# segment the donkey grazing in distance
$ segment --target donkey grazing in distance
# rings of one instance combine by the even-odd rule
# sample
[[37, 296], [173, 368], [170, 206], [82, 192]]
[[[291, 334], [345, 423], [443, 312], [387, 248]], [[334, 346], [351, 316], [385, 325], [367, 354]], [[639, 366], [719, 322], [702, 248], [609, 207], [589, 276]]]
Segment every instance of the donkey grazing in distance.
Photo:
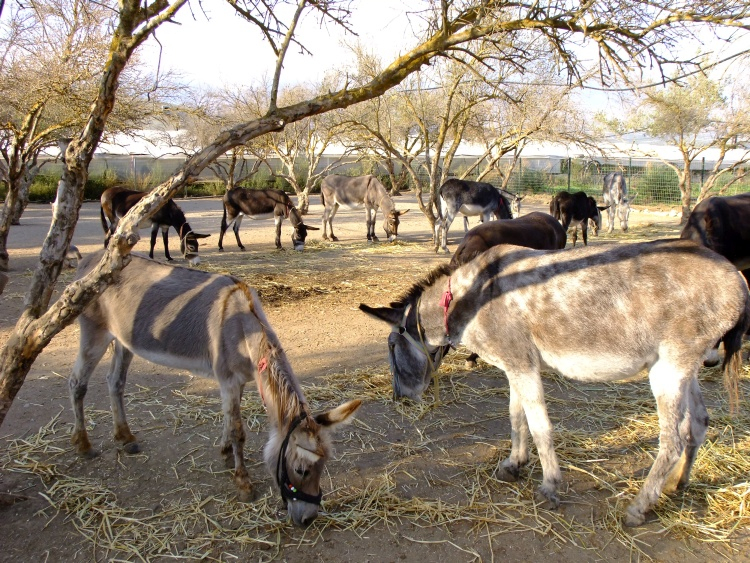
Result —
[[603, 203], [607, 205], [608, 223], [608, 233], [612, 233], [614, 229], [615, 215], [619, 218], [620, 225], [623, 231], [628, 231], [628, 221], [630, 210], [627, 185], [624, 177], [621, 172], [612, 172], [604, 176], [603, 185]]
[[[209, 237], [209, 234], [199, 234], [194, 232], [187, 221], [183, 212], [171, 198], [140, 227], [145, 228], [150, 222], [151, 228], [151, 233], [149, 257], [153, 259], [154, 249], [158, 230], [161, 229], [166, 260], [172, 261], [168, 246], [168, 236], [169, 228], [173, 227], [177, 232], [180, 239], [180, 250], [184, 257], [191, 265], [196, 266], [200, 263], [198, 239]], [[105, 236], [105, 248], [120, 219], [148, 193], [131, 190], [120, 187], [112, 187], [103, 192], [100, 199], [100, 217]]]
[[276, 229], [275, 244], [277, 249], [284, 250], [281, 243], [281, 228], [284, 218], [289, 218], [293, 228], [292, 239], [293, 249], [299, 251], [303, 251], [308, 230], [319, 230], [304, 223], [298, 209], [293, 205], [289, 196], [284, 191], [271, 189], [253, 190], [235, 187], [225, 193], [223, 200], [223, 214], [218, 245], [219, 251], [223, 251], [223, 240], [225, 232], [232, 224], [238, 247], [244, 251], [246, 247], [241, 243], [239, 232], [243, 217], [247, 216], [251, 219], [265, 219], [273, 217]]
[[[625, 525], [641, 525], [663, 491], [687, 486], [691, 467], [708, 429], [708, 415], [696, 377], [704, 353], [723, 337], [727, 352], [724, 368], [732, 403], [736, 404], [742, 337], [750, 324], [750, 297], [747, 284], [731, 263], [712, 251], [686, 240], [664, 240], [652, 242], [557, 251], [538, 251], [510, 245], [496, 246], [459, 268], [440, 267], [389, 307], [374, 308], [361, 304], [360, 309], [392, 326], [387, 347], [395, 386], [419, 381], [419, 393], [427, 384], [431, 365], [436, 369], [447, 347], [462, 343], [505, 372], [510, 388], [511, 453], [496, 470], [502, 480], [515, 480], [528, 460], [528, 433], [534, 438], [543, 471], [543, 481], [538, 493], [556, 507], [562, 477], [553, 445], [552, 428], [546, 409], [540, 369], [545, 365], [566, 377], [586, 382], [622, 380], [647, 368], [658, 411], [660, 429], [658, 454], [642, 488], [626, 510]], [[721, 288], [721, 291], [704, 291], [705, 287]]]
[[[126, 421], [123, 397], [127, 371], [134, 354], [159, 364], [205, 376], [213, 376], [218, 380], [224, 417], [221, 451], [229, 467], [234, 467], [234, 481], [244, 502], [251, 498], [252, 486], [244, 458], [245, 430], [239, 407], [245, 384], [254, 380], [266, 408], [271, 426], [270, 437], [264, 448], [264, 458], [295, 525], [306, 526], [316, 517], [321, 499], [320, 481], [326, 461], [331, 457], [330, 429], [349, 420], [361, 403], [357, 399], [324, 413], [313, 416], [278, 339], [267, 320], [256, 292], [234, 277], [161, 264], [133, 254], [131, 263], [123, 269], [118, 280], [87, 306], [79, 318], [80, 348], [68, 383], [76, 422], [71, 440], [79, 453], [88, 457], [95, 455], [86, 432], [83, 402], [90, 376], [110, 344], [114, 341], [113, 356], [107, 379], [114, 420], [114, 436], [127, 453], [137, 453], [140, 448]], [[80, 277], [96, 265], [102, 254], [98, 253], [82, 259], [78, 273]]]
[[351, 209], [359, 209], [364, 207], [366, 211], [367, 240], [374, 243], [379, 240], [375, 233], [375, 226], [377, 211], [381, 208], [384, 219], [382, 226], [389, 241], [393, 241], [397, 238], [400, 216], [407, 213], [409, 209], [397, 211], [393, 201], [385, 188], [375, 176], [370, 175], [354, 177], [335, 175], [329, 175], [324, 178], [321, 184], [321, 196], [324, 207], [322, 222], [323, 233], [322, 240], [329, 240], [328, 232], [330, 228], [330, 240], [339, 241], [333, 232], [332, 222], [340, 206], [345, 206]]
[[[464, 214], [464, 230], [468, 233], [468, 216], [480, 215], [483, 222], [491, 221], [492, 217], [496, 219], [509, 219], [520, 215], [520, 205], [521, 197], [514, 195], [512, 203], [500, 190], [488, 183], [454, 179], [449, 179], [439, 189], [440, 218], [435, 222], [434, 239], [436, 253], [441, 247], [447, 254], [447, 237], [450, 226], [458, 213]], [[517, 213], [512, 213], [515, 208]]]
[[601, 228], [601, 211], [609, 207], [598, 206], [594, 198], [581, 191], [571, 194], [565, 190], [556, 194], [550, 203], [550, 214], [561, 222], [563, 229], [567, 232], [572, 225], [572, 239], [574, 248], [577, 240], [577, 226], [581, 228], [584, 245], [587, 245], [588, 226], [591, 225], [594, 235], [598, 237], [598, 232]]

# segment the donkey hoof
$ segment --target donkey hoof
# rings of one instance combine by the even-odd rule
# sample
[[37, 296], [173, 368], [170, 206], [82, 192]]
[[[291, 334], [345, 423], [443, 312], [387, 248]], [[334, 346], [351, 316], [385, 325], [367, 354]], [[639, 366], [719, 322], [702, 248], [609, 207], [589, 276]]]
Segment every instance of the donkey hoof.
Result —
[[535, 500], [540, 504], [547, 505], [551, 508], [556, 509], [559, 507], [560, 503], [559, 498], [555, 492], [546, 490], [544, 487], [540, 487], [535, 493]]
[[338, 242], [339, 240], [339, 238], [335, 236], [332, 235], [330, 239], [330, 240], [334, 242]]
[[477, 362], [472, 360], [466, 360], [465, 363], [465, 369], [467, 370], [471, 370], [476, 369], [477, 365]]
[[89, 449], [84, 451], [80, 451], [78, 452], [81, 457], [88, 460], [92, 460], [100, 456], [100, 452], [94, 449], [95, 448], [91, 448]]
[[238, 491], [238, 498], [239, 502], [245, 503], [249, 503], [255, 500], [255, 492], [252, 486], [245, 488], [240, 488]]
[[516, 466], [507, 466], [502, 464], [497, 467], [495, 473], [495, 477], [499, 480], [505, 482], [514, 482], [518, 481], [520, 474], [520, 469]]
[[645, 514], [636, 508], [632, 506], [627, 508], [623, 521], [623, 524], [627, 527], [635, 527], [640, 526], [644, 524], [646, 520]]
[[141, 449], [139, 443], [134, 441], [124, 444], [123, 444], [122, 448], [125, 453], [132, 455], [140, 453]]
[[218, 251], [219, 252], [224, 252], [224, 249], [223, 248], [219, 248]]

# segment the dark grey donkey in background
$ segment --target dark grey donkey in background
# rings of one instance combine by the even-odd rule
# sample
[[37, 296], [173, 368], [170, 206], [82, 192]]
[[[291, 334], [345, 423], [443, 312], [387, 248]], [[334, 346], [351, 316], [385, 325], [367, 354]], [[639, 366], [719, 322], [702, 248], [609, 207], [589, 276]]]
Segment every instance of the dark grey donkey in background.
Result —
[[344, 206], [350, 209], [360, 209], [364, 207], [366, 211], [367, 240], [371, 242], [379, 240], [375, 233], [375, 223], [378, 209], [382, 209], [383, 221], [382, 227], [389, 241], [393, 241], [397, 238], [400, 216], [407, 213], [409, 209], [397, 211], [393, 201], [385, 188], [375, 176], [370, 175], [354, 177], [335, 175], [330, 175], [325, 177], [321, 184], [321, 196], [324, 207], [322, 222], [323, 240], [329, 240], [328, 232], [330, 229], [330, 240], [338, 242], [338, 238], [334, 235], [332, 226], [333, 220], [340, 206]]
[[[464, 215], [464, 230], [468, 233], [468, 216], [480, 216], [483, 223], [493, 219], [510, 219], [516, 217], [520, 214], [520, 202], [522, 198], [513, 194], [513, 201], [493, 186], [487, 183], [455, 179], [449, 179], [439, 188], [439, 201], [441, 217], [436, 221], [434, 231], [434, 241], [436, 253], [441, 249], [447, 253], [447, 238], [449, 229], [456, 216], [460, 213]], [[514, 216], [513, 209], [517, 211]]]
[[721, 338], [726, 346], [725, 375], [732, 406], [737, 403], [742, 338], [750, 324], [750, 297], [745, 279], [727, 259], [688, 240], [667, 240], [643, 243], [589, 247], [558, 251], [540, 251], [509, 245], [496, 246], [456, 270], [443, 266], [388, 307], [359, 306], [364, 312], [388, 323], [393, 328], [387, 342], [394, 383], [408, 396], [422, 392], [449, 346], [463, 344], [506, 373], [510, 391], [511, 452], [496, 469], [500, 479], [515, 480], [529, 459], [528, 434], [534, 437], [544, 476], [538, 494], [556, 507], [562, 476], [553, 444], [552, 427], [547, 413], [540, 370], [546, 366], [568, 378], [588, 382], [615, 382], [647, 370], [659, 417], [659, 451], [644, 484], [627, 509], [624, 522], [631, 526], [642, 524], [662, 493], [686, 486], [698, 450], [706, 436], [709, 420], [697, 378], [703, 355]]
[[247, 217], [254, 220], [273, 218], [275, 223], [275, 244], [277, 249], [284, 250], [281, 241], [281, 227], [285, 218], [289, 218], [293, 228], [292, 243], [294, 250], [303, 252], [308, 230], [319, 230], [304, 223], [298, 209], [293, 204], [290, 197], [282, 190], [264, 189], [257, 190], [235, 187], [225, 193], [223, 200], [223, 213], [218, 246], [219, 251], [223, 251], [223, 239], [226, 231], [232, 224], [238, 247], [244, 252], [245, 248], [240, 239], [239, 233], [243, 217]]
[[[186, 260], [193, 266], [197, 266], [200, 262], [198, 239], [209, 237], [209, 234], [199, 234], [194, 232], [186, 219], [182, 210], [171, 198], [144, 223], [141, 228], [151, 225], [151, 233], [149, 257], [153, 259], [157, 233], [161, 229], [165, 255], [168, 261], [172, 261], [169, 251], [168, 242], [169, 227], [173, 227], [179, 235], [181, 252]], [[100, 217], [105, 236], [105, 247], [117, 227], [119, 220], [148, 193], [131, 190], [121, 187], [112, 187], [103, 192], [100, 199]]]
[[[229, 467], [234, 467], [234, 479], [242, 502], [251, 499], [252, 483], [245, 465], [244, 451], [245, 431], [239, 405], [245, 385], [254, 381], [267, 411], [271, 429], [264, 451], [264, 458], [295, 525], [306, 526], [316, 517], [321, 500], [320, 479], [331, 456], [330, 429], [350, 419], [361, 403], [356, 399], [322, 414], [312, 415], [279, 340], [267, 320], [256, 292], [234, 277], [166, 265], [134, 255], [115, 283], [89, 304], [79, 318], [80, 332], [79, 351], [68, 383], [76, 421], [71, 441], [81, 455], [91, 458], [95, 454], [86, 431], [83, 403], [90, 376], [112, 342], [114, 352], [107, 378], [114, 421], [114, 436], [127, 453], [137, 453], [141, 448], [126, 422], [124, 399], [126, 375], [134, 354], [158, 364], [218, 379], [225, 424], [219, 448]], [[101, 259], [101, 252], [85, 257], [79, 265], [79, 278]]]

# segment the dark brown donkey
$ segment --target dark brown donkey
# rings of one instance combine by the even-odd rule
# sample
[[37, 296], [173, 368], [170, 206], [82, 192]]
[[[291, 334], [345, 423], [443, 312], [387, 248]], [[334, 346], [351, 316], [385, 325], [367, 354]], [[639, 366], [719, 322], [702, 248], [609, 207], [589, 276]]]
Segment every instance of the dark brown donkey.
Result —
[[223, 214], [218, 245], [219, 251], [223, 251], [223, 238], [226, 231], [232, 223], [237, 243], [240, 249], [244, 251], [246, 247], [240, 242], [239, 231], [243, 217], [246, 216], [253, 220], [273, 218], [276, 226], [275, 242], [277, 249], [283, 250], [281, 242], [281, 224], [285, 218], [289, 218], [294, 230], [292, 234], [293, 249], [301, 252], [304, 248], [307, 231], [320, 229], [304, 224], [298, 209], [293, 205], [289, 196], [282, 191], [270, 189], [254, 190], [235, 187], [225, 193], [223, 200]]
[[[180, 250], [184, 257], [191, 265], [196, 266], [200, 263], [197, 239], [211, 236], [207, 234], [198, 234], [193, 231], [180, 207], [170, 199], [140, 227], [151, 225], [151, 235], [149, 257], [153, 258], [154, 249], [158, 230], [161, 229], [166, 260], [172, 261], [168, 246], [168, 236], [169, 228], [173, 227], [177, 232], [180, 239]], [[101, 222], [105, 235], [105, 248], [120, 219], [148, 193], [131, 190], [120, 187], [113, 187], [104, 191], [100, 199], [101, 204], [100, 213]]]

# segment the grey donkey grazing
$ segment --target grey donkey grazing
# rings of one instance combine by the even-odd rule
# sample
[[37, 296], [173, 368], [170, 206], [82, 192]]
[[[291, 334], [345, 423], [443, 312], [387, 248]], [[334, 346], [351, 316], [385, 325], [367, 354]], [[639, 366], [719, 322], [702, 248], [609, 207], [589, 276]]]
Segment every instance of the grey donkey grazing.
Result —
[[[121, 272], [118, 279], [89, 304], [80, 316], [80, 348], [69, 381], [75, 424], [71, 440], [80, 454], [89, 457], [95, 455], [86, 432], [83, 405], [89, 378], [110, 344], [114, 343], [114, 353], [107, 378], [114, 421], [115, 437], [127, 453], [137, 453], [140, 448], [126, 421], [123, 398], [127, 371], [134, 354], [158, 364], [218, 379], [224, 418], [221, 451], [229, 467], [234, 467], [234, 480], [242, 501], [251, 499], [252, 485], [244, 460], [245, 431], [240, 411], [240, 402], [245, 385], [254, 380], [267, 411], [271, 429], [264, 451], [264, 458], [295, 525], [306, 526], [316, 518], [321, 500], [320, 480], [331, 453], [330, 432], [332, 428], [350, 419], [360, 404], [359, 400], [350, 401], [330, 411], [316, 415], [312, 414], [279, 341], [267, 321], [256, 292], [234, 277], [165, 265], [133, 254], [132, 260]], [[101, 258], [101, 252], [85, 257], [79, 265], [79, 277], [89, 271]]]
[[421, 393], [449, 346], [463, 344], [506, 373], [510, 390], [511, 454], [498, 465], [497, 476], [504, 480], [515, 480], [529, 459], [528, 442], [529, 432], [537, 447], [544, 475], [538, 494], [556, 507], [562, 477], [553, 445], [552, 430], [545, 403], [540, 370], [544, 365], [571, 379], [583, 381], [616, 381], [635, 375], [646, 367], [659, 414], [660, 438], [659, 451], [644, 484], [627, 509], [625, 524], [633, 526], [642, 524], [662, 493], [686, 486], [698, 450], [705, 438], [709, 420], [696, 377], [703, 357], [716, 341], [723, 338], [726, 350], [724, 369], [732, 405], [736, 404], [742, 337], [750, 324], [750, 302], [747, 283], [730, 261], [690, 241], [667, 240], [626, 245], [587, 247], [564, 251], [533, 250], [511, 245], [496, 246], [458, 269], [443, 266], [389, 307], [376, 308], [360, 305], [361, 310], [391, 325], [389, 356], [394, 382], [404, 395]]

